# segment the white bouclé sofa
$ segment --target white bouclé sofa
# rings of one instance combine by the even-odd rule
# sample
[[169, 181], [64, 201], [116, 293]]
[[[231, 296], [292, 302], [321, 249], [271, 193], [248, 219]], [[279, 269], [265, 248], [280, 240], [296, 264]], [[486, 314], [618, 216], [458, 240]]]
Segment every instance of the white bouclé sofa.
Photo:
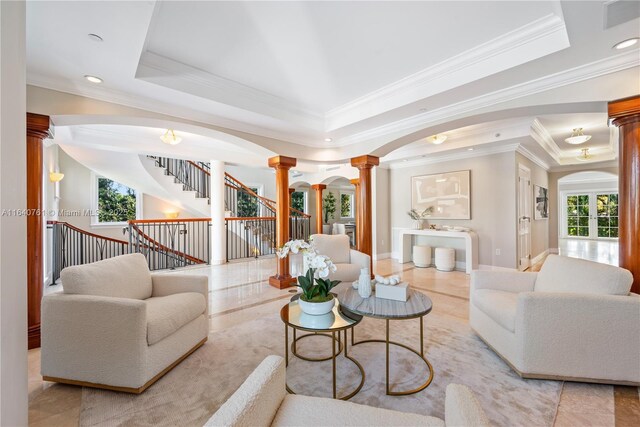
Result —
[[286, 376], [284, 358], [277, 356], [268, 356], [238, 389], [207, 422], [205, 426], [246, 427], [291, 426], [319, 427], [324, 426], [421, 426], [433, 427], [456, 426], [477, 427], [490, 425], [482, 409], [472, 392], [466, 386], [451, 384], [446, 388], [445, 419], [378, 408], [333, 399], [287, 394], [285, 387]]
[[337, 271], [330, 274], [329, 278], [332, 280], [339, 280], [342, 282], [349, 283], [358, 279], [362, 268], [370, 268], [370, 259], [369, 255], [350, 248], [350, 237], [345, 234], [334, 235], [316, 234], [311, 236], [311, 240], [315, 248], [319, 254], [329, 256], [334, 264], [336, 265]]
[[208, 280], [206, 276], [163, 274], [150, 274], [145, 257], [141, 254], [129, 254], [89, 264], [65, 268], [61, 274], [63, 291], [45, 296], [42, 301], [41, 372], [44, 380], [136, 393], [142, 392], [206, 341], [208, 334]]
[[579, 259], [550, 255], [545, 261], [540, 273], [529, 273], [486, 271], [473, 271], [471, 277], [470, 302], [470, 327], [522, 377], [634, 385], [640, 384], [640, 296], [629, 292], [633, 279], [629, 271], [620, 268]]

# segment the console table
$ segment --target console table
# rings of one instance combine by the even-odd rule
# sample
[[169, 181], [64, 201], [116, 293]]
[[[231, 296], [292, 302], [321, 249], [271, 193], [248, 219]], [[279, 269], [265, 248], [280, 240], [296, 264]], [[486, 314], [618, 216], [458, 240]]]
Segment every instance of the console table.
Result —
[[421, 236], [428, 236], [444, 238], [456, 238], [465, 240], [465, 254], [466, 273], [470, 274], [472, 270], [478, 268], [478, 238], [476, 233], [472, 231], [467, 232], [457, 231], [451, 231], [424, 229], [425, 230], [409, 229], [401, 229], [399, 232], [400, 247], [399, 258], [399, 263], [407, 263], [412, 261], [412, 236], [416, 235]]

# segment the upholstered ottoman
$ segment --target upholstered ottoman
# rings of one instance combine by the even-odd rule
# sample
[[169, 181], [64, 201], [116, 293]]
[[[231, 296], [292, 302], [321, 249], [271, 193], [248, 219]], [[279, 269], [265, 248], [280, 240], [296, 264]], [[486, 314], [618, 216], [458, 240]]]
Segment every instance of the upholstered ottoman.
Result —
[[440, 247], [435, 249], [435, 265], [437, 270], [442, 271], [453, 271], [455, 268], [455, 250], [452, 248], [444, 248]]
[[425, 268], [431, 266], [431, 255], [432, 251], [430, 246], [422, 245], [413, 245], [413, 262], [416, 267]]

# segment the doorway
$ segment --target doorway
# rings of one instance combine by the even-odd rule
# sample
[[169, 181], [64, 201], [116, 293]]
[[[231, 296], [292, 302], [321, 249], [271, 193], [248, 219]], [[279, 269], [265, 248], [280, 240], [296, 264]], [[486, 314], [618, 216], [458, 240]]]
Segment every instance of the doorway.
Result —
[[517, 211], [518, 219], [518, 270], [523, 271], [530, 267], [531, 259], [531, 214], [532, 202], [531, 173], [530, 169], [523, 165], [519, 164], [518, 171], [518, 207]]
[[600, 239], [618, 239], [618, 195], [617, 191], [598, 191], [596, 192], [566, 192], [563, 196], [564, 208], [563, 237], [568, 238], [583, 238], [595, 240]]

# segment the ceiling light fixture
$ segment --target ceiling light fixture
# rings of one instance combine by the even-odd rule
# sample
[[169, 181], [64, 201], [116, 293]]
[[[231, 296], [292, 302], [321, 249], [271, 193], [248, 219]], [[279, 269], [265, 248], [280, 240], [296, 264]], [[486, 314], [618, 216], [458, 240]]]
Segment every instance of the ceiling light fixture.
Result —
[[591, 135], [585, 135], [583, 132], [583, 128], [574, 128], [572, 133], [570, 137], [566, 138], [565, 141], [566, 142], [570, 144], [576, 145], [584, 143], [591, 139]]
[[97, 42], [103, 42], [103, 38], [96, 34], [92, 33], [91, 33], [87, 35], [92, 41]]
[[50, 181], [54, 183], [59, 182], [64, 178], [64, 174], [59, 172], [51, 172], [50, 171], [49, 176]]
[[182, 138], [178, 136], [176, 136], [174, 130], [170, 129], [166, 129], [168, 130], [159, 138], [165, 143], [171, 145], [175, 145], [179, 144], [182, 140]]
[[639, 39], [638, 37], [634, 37], [636, 38], [631, 38], [620, 42], [614, 45], [613, 48], [617, 50], [626, 49], [624, 48], [630, 47], [638, 43]]
[[84, 78], [90, 82], [97, 84], [101, 83], [104, 81], [100, 78], [95, 76], [89, 75], [85, 75]]
[[325, 138], [324, 141], [327, 142], [332, 142], [332, 138]]
[[468, 148], [467, 151], [472, 151], [475, 149], [473, 148]]
[[447, 136], [443, 134], [438, 134], [440, 135], [434, 135], [427, 137], [427, 141], [428, 141], [436, 145], [442, 144], [447, 138]]
[[583, 161], [587, 161], [591, 159], [593, 155], [589, 154], [589, 148], [583, 148], [582, 150], [581, 148], [581, 153], [577, 158], [577, 160]]

